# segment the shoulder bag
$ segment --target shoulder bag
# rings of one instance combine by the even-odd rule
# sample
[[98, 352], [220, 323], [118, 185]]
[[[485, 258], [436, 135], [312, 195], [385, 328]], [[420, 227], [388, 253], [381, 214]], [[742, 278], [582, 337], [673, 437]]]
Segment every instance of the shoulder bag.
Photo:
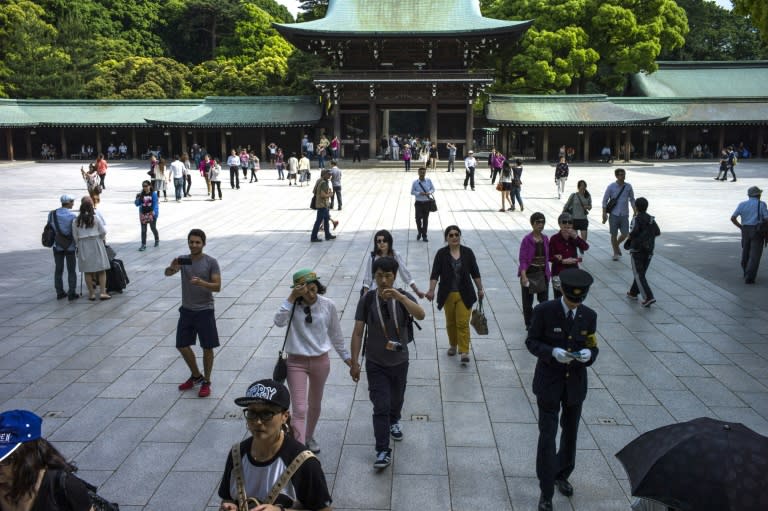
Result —
[[477, 307], [472, 311], [471, 316], [470, 323], [474, 328], [478, 335], [488, 335], [488, 328], [487, 319], [484, 313], [483, 306], [483, 299], [479, 299]]
[[529, 283], [528, 292], [531, 294], [536, 294], [541, 293], [547, 290], [547, 284], [545, 272], [543, 269], [541, 271], [537, 271], [530, 273], [526, 272]]
[[[240, 442], [232, 446], [231, 455], [233, 463], [233, 473], [236, 478], [238, 511], [246, 511], [261, 504], [255, 497], [247, 497], [244, 485], [244, 479], [241, 462]], [[298, 454], [273, 486], [266, 498], [264, 503], [269, 504], [274, 504], [280, 492], [285, 486], [293, 475], [307, 459], [316, 457], [310, 450], [305, 450]]]
[[52, 225], [51, 220], [52, 216], [54, 216], [55, 210], [54, 210], [49, 213], [44, 229], [42, 233], [41, 240], [43, 246], [48, 248], [53, 247], [56, 240], [56, 233]]
[[[435, 212], [438, 210], [435, 199], [434, 198], [432, 194], [429, 194], [427, 203], [429, 212]], [[425, 193], [427, 192], [420, 180], [419, 181], [419, 185]]]
[[294, 300], [285, 334], [283, 346], [279, 352], [277, 361], [273, 370], [273, 380], [283, 384], [287, 377], [287, 354], [285, 354], [285, 347], [288, 335], [297, 304]]
[[619, 194], [615, 197], [616, 198], [611, 197], [606, 204], [605, 209], [607, 213], [611, 213], [611, 211], [615, 208], [618, 203], [618, 201], [623, 192], [626, 185], [626, 184], [621, 187]]

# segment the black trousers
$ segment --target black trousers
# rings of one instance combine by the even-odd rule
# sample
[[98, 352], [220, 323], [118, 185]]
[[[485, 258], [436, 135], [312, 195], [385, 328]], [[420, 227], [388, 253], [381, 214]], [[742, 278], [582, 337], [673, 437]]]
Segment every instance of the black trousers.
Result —
[[341, 186], [333, 186], [333, 188], [334, 194], [331, 196], [330, 209], [333, 209], [335, 199], [338, 199], [338, 208], [341, 209], [342, 207], [342, 203]]
[[353, 150], [353, 162], [357, 161], [360, 162], [361, 162], [361, 157], [359, 148], [357, 148]]
[[183, 190], [185, 198], [190, 196], [191, 183], [193, 181], [191, 180], [191, 176], [188, 172], [184, 177], [184, 185]]
[[744, 273], [745, 280], [754, 281], [758, 270], [763, 250], [763, 242], [762, 238], [759, 234], [757, 225], [742, 225], [742, 240], [741, 267]]
[[[530, 327], [532, 316], [534, 294], [531, 294], [527, 288], [521, 285], [521, 294], [523, 310], [524, 320], [526, 328]], [[546, 290], [535, 295], [539, 304], [548, 300], [548, 287]]]
[[491, 184], [494, 184], [496, 179], [498, 175], [501, 171], [501, 168], [492, 167], [491, 178]]
[[373, 417], [372, 415], [376, 452], [381, 451], [389, 448], [390, 438], [390, 426], [400, 421], [406, 386], [409, 363], [405, 362], [396, 366], [389, 367], [381, 366], [366, 360], [366, 368], [368, 383], [369, 397], [373, 405]]
[[428, 220], [430, 212], [428, 202], [424, 201], [416, 201], [414, 206], [415, 208], [415, 218], [417, 230], [419, 234], [426, 238], [428, 229]]
[[237, 188], [239, 189], [239, 166], [230, 166], [230, 181], [232, 189]]
[[474, 167], [470, 167], [466, 170], [464, 184], [464, 186], [465, 190], [469, 181], [471, 188], [472, 189], [474, 190], [475, 186], [474, 177], [475, 173], [475, 169]]
[[67, 275], [68, 279], [68, 294], [72, 295], [76, 294], [77, 275], [76, 270], [76, 258], [75, 251], [62, 251], [53, 249], [55, 265], [54, 282], [57, 294], [62, 294], [65, 292], [63, 286], [63, 274], [65, 263], [66, 262]]
[[629, 292], [633, 295], [637, 295], [640, 294], [644, 300], [648, 300], [654, 298], [653, 293], [648, 284], [646, 277], [646, 273], [651, 262], [652, 254], [645, 252], [631, 252], [631, 261], [633, 272], [634, 280]]
[[[536, 470], [542, 497], [551, 499], [554, 493], [554, 479], [568, 479], [575, 467], [576, 448], [578, 428], [582, 407], [582, 403], [567, 406], [567, 390], [560, 399], [555, 401], [543, 400], [537, 397], [539, 435], [537, 449]], [[558, 424], [558, 414], [561, 430], [560, 445], [556, 452], [556, 439]]]
[[156, 227], [156, 219], [153, 219], [149, 224], [141, 223], [141, 245], [144, 246], [146, 245], [147, 231], [147, 226], [149, 226], [154, 236], [155, 241], [159, 241], [159, 235], [158, 231]]
[[211, 186], [211, 198], [215, 200], [215, 195], [217, 189], [218, 191], [219, 199], [222, 199], [221, 185], [221, 181], [212, 181], [210, 182]]

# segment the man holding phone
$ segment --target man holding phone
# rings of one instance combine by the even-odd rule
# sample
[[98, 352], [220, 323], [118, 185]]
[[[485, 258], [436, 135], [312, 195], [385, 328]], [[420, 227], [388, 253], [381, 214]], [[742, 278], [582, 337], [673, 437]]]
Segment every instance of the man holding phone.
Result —
[[[533, 381], [533, 391], [537, 398], [539, 435], [537, 451], [536, 470], [541, 492], [538, 511], [552, 511], [552, 499], [555, 485], [561, 494], [570, 497], [573, 493], [573, 488], [567, 479], [575, 467], [576, 443], [582, 405], [587, 393], [587, 367], [592, 365], [598, 354], [596, 338], [596, 312], [582, 304], [593, 281], [591, 274], [579, 269], [565, 269], [560, 274], [562, 297], [539, 304], [535, 307], [526, 342], [527, 349], [538, 358]], [[559, 415], [562, 426], [559, 449], [555, 449]]]
[[[182, 304], [179, 310], [180, 314], [177, 329], [176, 346], [192, 374], [184, 383], [179, 385], [179, 390], [184, 391], [200, 386], [198, 397], [209, 397], [211, 390], [211, 376], [214, 358], [213, 349], [219, 346], [219, 339], [215, 319], [213, 293], [221, 290], [221, 278], [219, 265], [216, 259], [202, 252], [206, 242], [206, 234], [200, 229], [192, 229], [188, 235], [188, 246], [191, 254], [174, 258], [165, 270], [166, 277], [181, 271], [182, 295]], [[203, 373], [199, 369], [194, 351], [190, 347], [196, 343], [196, 338], [200, 339], [200, 344], [203, 349]]]

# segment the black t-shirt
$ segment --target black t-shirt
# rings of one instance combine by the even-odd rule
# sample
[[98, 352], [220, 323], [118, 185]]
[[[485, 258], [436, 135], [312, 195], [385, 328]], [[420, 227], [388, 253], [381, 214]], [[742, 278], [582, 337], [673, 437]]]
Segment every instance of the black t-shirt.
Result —
[[[246, 496], [257, 498], [261, 503], [265, 500], [271, 489], [296, 456], [307, 448], [291, 437], [286, 436], [282, 446], [273, 458], [265, 462], [257, 462], [250, 455], [253, 436], [240, 443], [241, 459]], [[282, 490], [275, 502], [288, 508], [295, 507], [294, 501], [299, 501], [303, 509], [318, 510], [330, 506], [332, 502], [319, 459], [313, 457], [306, 460], [294, 474]], [[232, 473], [233, 465], [230, 451], [227, 456], [224, 472], [218, 493], [219, 497], [225, 500], [237, 501], [237, 486]]]
[[57, 490], [59, 483], [57, 482], [62, 470], [52, 470], [48, 469], [45, 474], [33, 506], [31, 511], [90, 511], [91, 504], [87, 489], [82, 481], [78, 477], [67, 475], [64, 479], [65, 488]]
[[[409, 357], [407, 344], [408, 340], [408, 320], [409, 314], [403, 305], [393, 299], [387, 300], [386, 311], [382, 310], [382, 316], [387, 335], [384, 334], [379, 314], [376, 299], [377, 290], [371, 290], [360, 298], [355, 314], [355, 320], [365, 322], [368, 327], [368, 335], [366, 343], [366, 356], [368, 360], [384, 367], [393, 367], [408, 361]], [[387, 340], [396, 338], [402, 345], [402, 351], [394, 351], [386, 349]], [[393, 311], [396, 306], [398, 324], [396, 329]], [[415, 302], [415, 298], [407, 292], [400, 291], [411, 300]]]

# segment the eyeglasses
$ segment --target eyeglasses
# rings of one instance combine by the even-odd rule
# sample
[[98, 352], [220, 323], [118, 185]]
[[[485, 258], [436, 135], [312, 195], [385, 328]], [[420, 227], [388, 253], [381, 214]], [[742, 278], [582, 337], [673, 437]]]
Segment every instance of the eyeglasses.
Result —
[[244, 409], [243, 412], [245, 419], [253, 421], [257, 420], [263, 423], [269, 422], [277, 415], [282, 412], [269, 410], [265, 410], [257, 411], [248, 409]]
[[387, 240], [386, 240], [382, 238], [380, 239], [376, 239], [375, 242], [377, 244], [387, 243]]
[[448, 238], [456, 238], [460, 237], [460, 233], [454, 232], [452, 232], [447, 235]]
[[313, 320], [310, 306], [305, 306], [302, 311], [306, 314], [305, 321], [306, 323], [311, 324]]

